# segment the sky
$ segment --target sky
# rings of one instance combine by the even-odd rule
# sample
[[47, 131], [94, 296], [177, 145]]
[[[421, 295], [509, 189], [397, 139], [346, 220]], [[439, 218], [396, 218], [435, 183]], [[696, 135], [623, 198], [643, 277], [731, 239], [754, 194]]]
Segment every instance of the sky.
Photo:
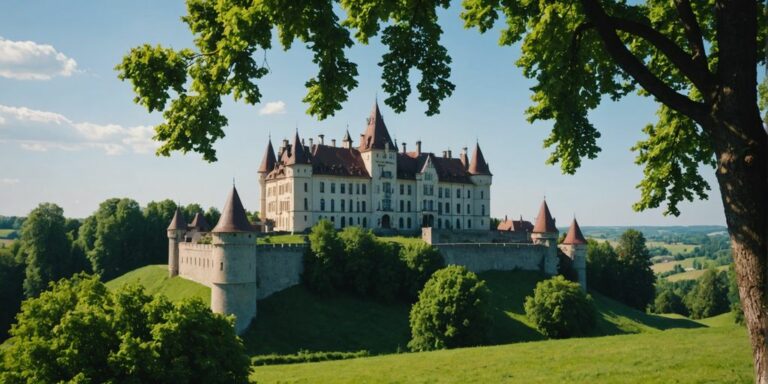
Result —
[[[67, 2], [51, 1], [5, 2], [0, 13], [0, 215], [25, 215], [42, 201], [59, 204], [67, 217], [86, 217], [96, 210], [100, 202], [113, 197], [129, 197], [144, 205], [149, 201], [166, 199], [221, 208], [234, 178], [246, 209], [258, 210], [259, 192], [257, 171], [270, 134], [276, 147], [297, 129], [304, 139], [325, 133], [326, 140], [341, 139], [347, 126], [354, 140], [362, 132], [374, 100], [387, 98], [381, 89], [381, 69], [377, 64], [385, 51], [377, 38], [368, 46], [357, 45], [348, 51], [350, 59], [358, 65], [359, 83], [339, 112], [322, 122], [306, 114], [304, 83], [316, 73], [309, 51], [298, 41], [289, 52], [277, 47], [263, 54], [272, 72], [257, 82], [263, 95], [261, 103], [252, 106], [225, 97], [223, 112], [229, 121], [225, 137], [215, 144], [219, 161], [210, 164], [194, 153], [156, 157], [152, 127], [162, 121], [162, 117], [135, 104], [130, 83], [120, 81], [114, 68], [131, 48], [146, 43], [179, 48], [192, 47], [192, 35], [180, 18], [185, 12], [184, 1], [88, 1]], [[611, 225], [725, 225], [720, 193], [711, 168], [700, 169], [712, 187], [709, 200], [682, 204], [680, 217], [664, 216], [662, 208], [635, 213], [630, 206], [641, 196], [636, 187], [643, 175], [630, 148], [643, 137], [641, 128], [655, 121], [656, 105], [652, 100], [633, 95], [615, 103], [607, 100], [589, 116], [602, 135], [598, 142], [602, 151], [596, 160], [586, 160], [575, 175], [563, 175], [558, 167], [544, 164], [550, 151], [541, 144], [553, 125], [551, 121], [527, 123], [524, 112], [530, 104], [532, 82], [514, 64], [520, 54], [519, 46], [499, 47], [497, 29], [484, 34], [462, 28], [457, 6], [439, 13], [445, 33], [442, 40], [453, 60], [451, 80], [456, 86], [453, 96], [443, 102], [440, 115], [428, 117], [416, 93], [412, 94], [405, 113], [397, 114], [381, 102], [382, 114], [392, 137], [411, 148], [421, 139], [423, 151], [439, 153], [450, 148], [455, 155], [478, 142], [493, 173], [491, 215], [534, 219], [544, 196], [557, 223], [565, 224], [575, 215], [582, 226]]]

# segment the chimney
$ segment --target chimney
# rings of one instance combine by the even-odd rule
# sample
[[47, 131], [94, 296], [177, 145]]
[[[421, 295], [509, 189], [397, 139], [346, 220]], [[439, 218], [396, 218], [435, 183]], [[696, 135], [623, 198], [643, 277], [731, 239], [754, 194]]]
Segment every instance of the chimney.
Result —
[[402, 142], [402, 152], [405, 153], [406, 153], [406, 142]]
[[465, 170], [468, 170], [469, 166], [469, 160], [467, 154], [467, 147], [463, 147], [459, 158], [464, 167]]
[[310, 137], [309, 140], [309, 144], [310, 148], [313, 147], [313, 138]]
[[336, 147], [336, 139], [332, 139], [331, 142], [333, 147]]
[[420, 140], [419, 140], [415, 142], [416, 146], [416, 154], [418, 157], [421, 153], [421, 144], [422, 144]]
[[305, 146], [305, 139], [303, 138], [302, 137], [301, 142], [302, 146]]
[[324, 134], [320, 134], [319, 136], [318, 134], [319, 140], [320, 145], [324, 145], [324, 136], [325, 136]]
[[447, 151], [447, 158], [452, 158], [452, 152], [449, 148]]
[[288, 139], [283, 139], [283, 147], [286, 148], [288, 147], [289, 143]]

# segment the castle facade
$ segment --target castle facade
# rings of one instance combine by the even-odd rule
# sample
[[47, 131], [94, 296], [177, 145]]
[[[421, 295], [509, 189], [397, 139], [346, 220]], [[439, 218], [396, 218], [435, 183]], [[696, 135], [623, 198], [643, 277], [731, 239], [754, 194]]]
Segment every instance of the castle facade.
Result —
[[338, 229], [353, 225], [373, 229], [395, 229], [403, 231], [416, 231], [423, 227], [432, 227], [440, 229], [488, 229], [490, 224], [490, 190], [492, 175], [478, 143], [470, 158], [466, 148], [455, 158], [449, 149], [440, 156], [422, 150], [420, 141], [416, 142], [415, 151], [408, 151], [404, 142], [400, 151], [391, 138], [377, 104], [373, 105], [367, 126], [358, 143], [354, 143], [348, 131], [338, 147], [334, 139], [328, 145], [321, 134], [316, 144], [312, 138], [306, 143], [296, 132], [292, 143], [284, 139], [276, 154], [270, 140], [258, 171], [260, 186], [260, 217], [270, 229], [277, 231], [302, 232], [306, 230], [322, 219], [330, 220]]

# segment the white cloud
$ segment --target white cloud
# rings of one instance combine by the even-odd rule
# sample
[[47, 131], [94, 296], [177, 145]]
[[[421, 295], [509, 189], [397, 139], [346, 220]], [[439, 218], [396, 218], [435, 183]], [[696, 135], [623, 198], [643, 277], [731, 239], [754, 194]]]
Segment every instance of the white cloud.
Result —
[[99, 124], [88, 122], [76, 122], [58, 113], [36, 110], [23, 107], [15, 107], [0, 105], [0, 121], [5, 122], [0, 127], [0, 143], [17, 143], [23, 150], [42, 152], [52, 150], [77, 151], [88, 149], [95, 149], [103, 151], [106, 155], [118, 155], [128, 152], [140, 154], [152, 153], [160, 144], [152, 139], [154, 132], [153, 127], [145, 126], [124, 127], [118, 124]]
[[14, 185], [19, 183], [20, 181], [19, 179], [13, 178], [0, 178], [0, 185]]
[[259, 110], [259, 114], [261, 115], [286, 114], [286, 106], [285, 102], [281, 101], [277, 101], [273, 102], [268, 102]]
[[56, 76], [68, 77], [77, 72], [77, 64], [75, 60], [56, 50], [53, 46], [46, 44], [41, 44], [31, 41], [12, 41], [0, 37], [0, 77], [22, 80], [48, 80]]

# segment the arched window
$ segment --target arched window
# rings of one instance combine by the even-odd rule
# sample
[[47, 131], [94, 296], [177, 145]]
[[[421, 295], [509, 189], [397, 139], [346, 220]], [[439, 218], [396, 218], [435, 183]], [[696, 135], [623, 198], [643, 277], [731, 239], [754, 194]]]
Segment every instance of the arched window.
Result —
[[321, 211], [325, 211], [325, 201], [322, 197], [320, 200], [320, 209]]
[[[346, 226], [346, 218], [342, 216], [341, 219], [340, 225], [342, 229], [343, 228]], [[342, 185], [344, 185], [343, 183]]]
[[398, 225], [400, 229], [403, 229], [404, 223], [403, 219], [401, 216], [398, 221]]

